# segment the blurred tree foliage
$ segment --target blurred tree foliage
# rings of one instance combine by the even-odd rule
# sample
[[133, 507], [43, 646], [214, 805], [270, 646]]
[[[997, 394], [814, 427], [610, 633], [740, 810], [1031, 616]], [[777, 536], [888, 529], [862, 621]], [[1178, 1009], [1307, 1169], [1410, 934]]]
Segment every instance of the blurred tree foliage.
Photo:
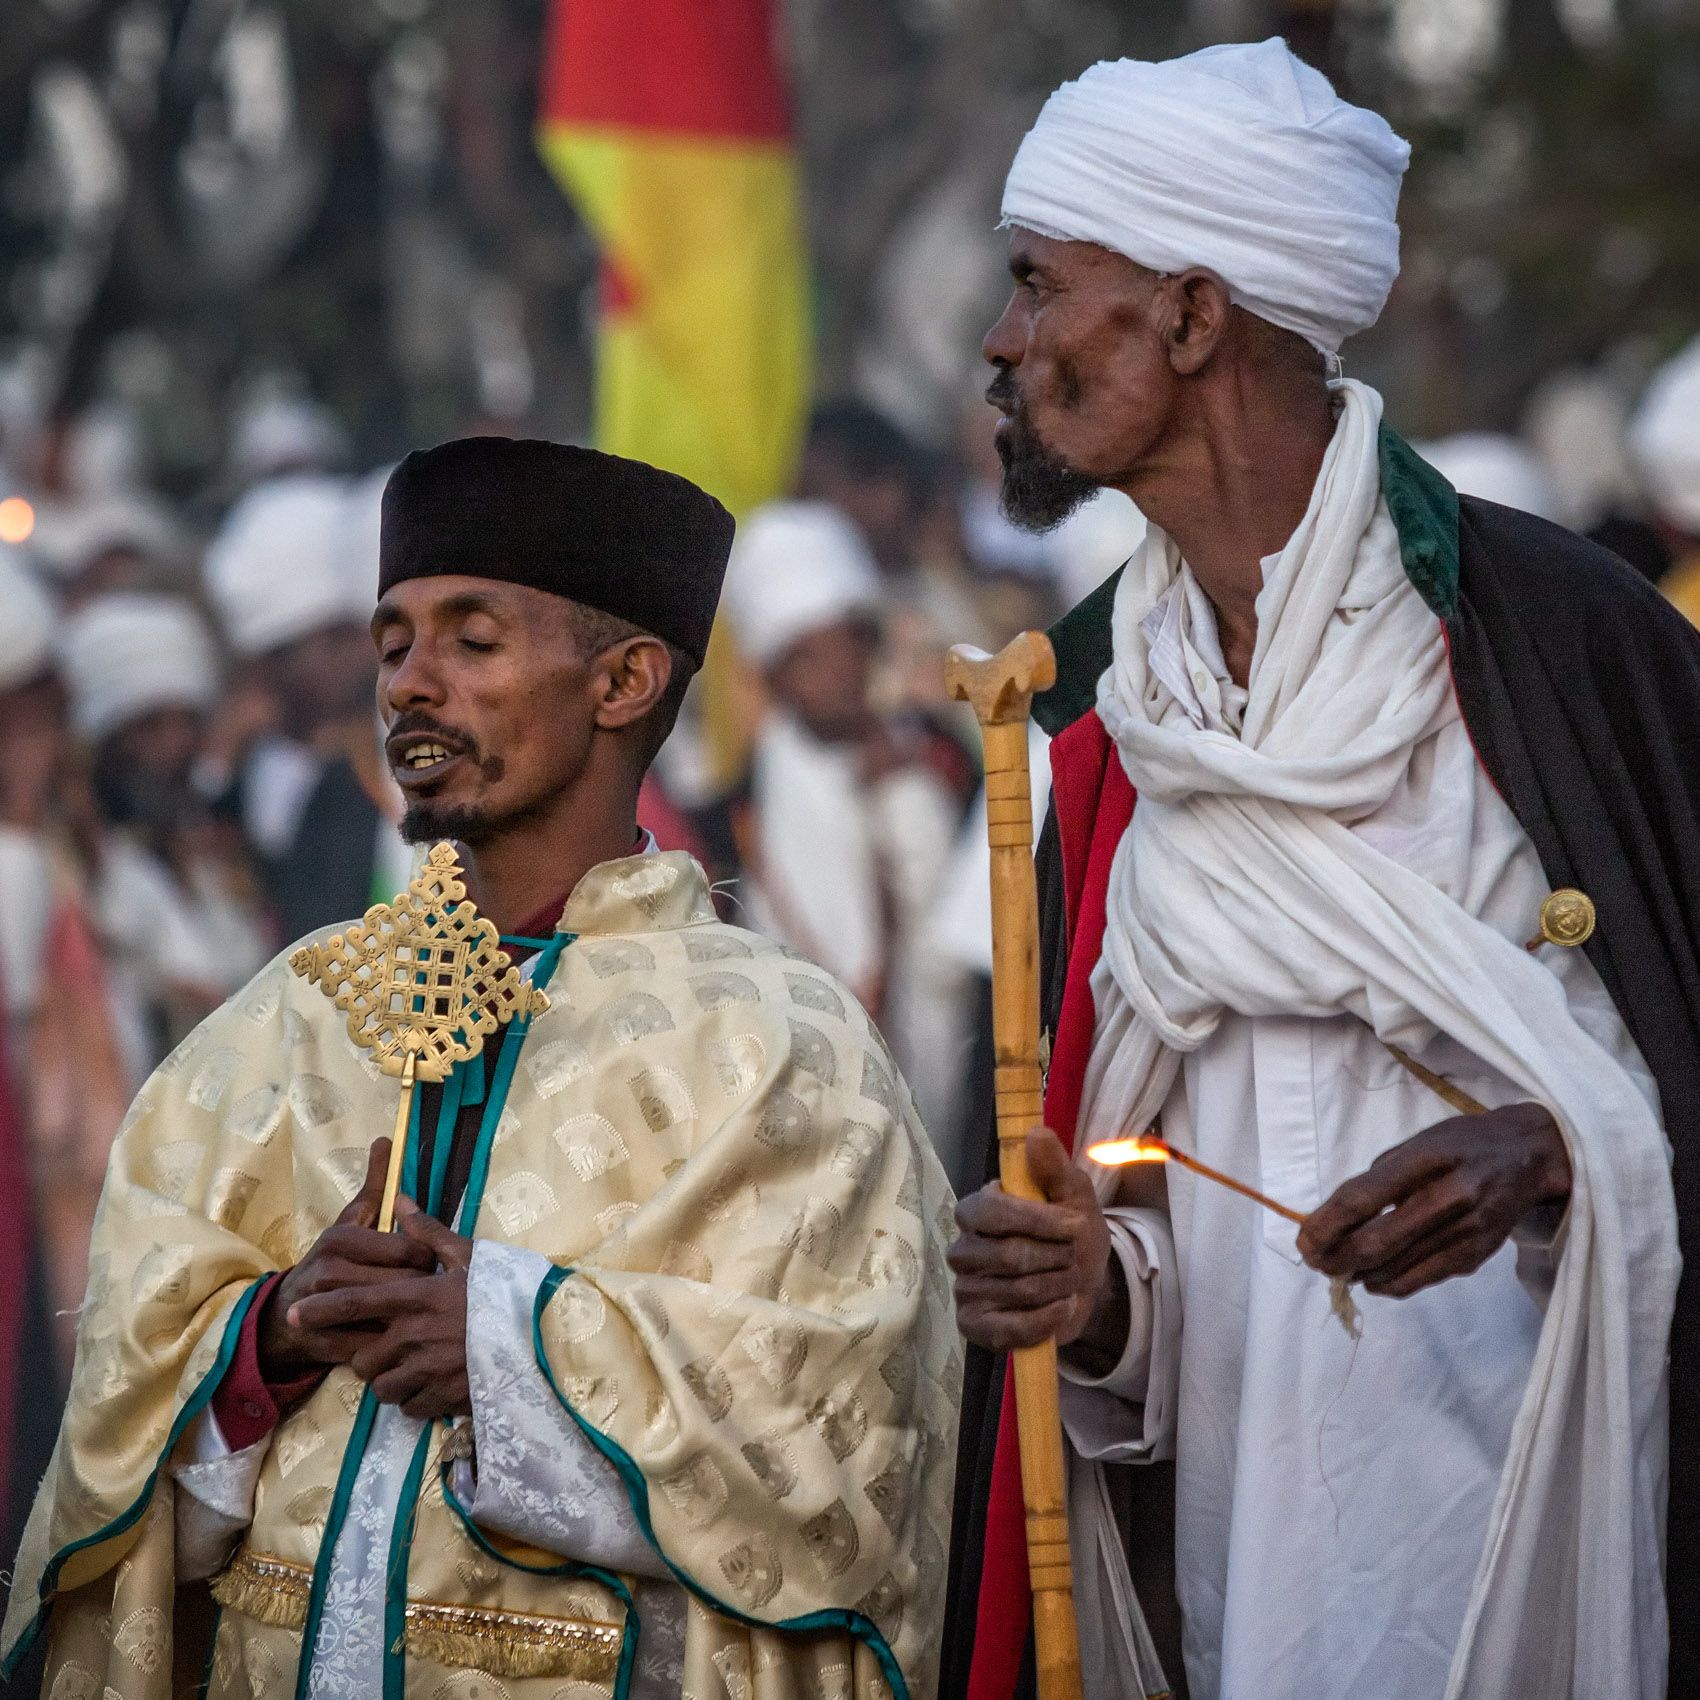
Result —
[[[0, 18], [0, 356], [22, 361], [52, 417], [116, 391], [144, 417], [159, 472], [184, 489], [215, 477], [232, 400], [270, 372], [294, 375], [348, 420], [365, 461], [490, 417], [573, 435], [587, 419], [595, 265], [590, 243], [533, 149], [536, 74], [547, 0], [5, 0]], [[820, 388], [879, 387], [880, 352], [913, 390], [910, 418], [944, 430], [1000, 287], [997, 191], [1013, 145], [1049, 88], [1094, 59], [1281, 32], [1353, 94], [1383, 107], [1417, 147], [1405, 202], [1406, 272], [1383, 324], [1349, 351], [1355, 369], [1383, 384], [1400, 421], [1422, 431], [1508, 423], [1544, 372], [1642, 343], [1648, 356], [1700, 328], [1700, 25], [1686, 0], [1393, 0], [790, 0], [787, 18], [815, 264]], [[1427, 14], [1444, 47], [1449, 15], [1487, 20], [1486, 50], [1438, 77], [1398, 46]], [[910, 358], [934, 316], [932, 357]]]

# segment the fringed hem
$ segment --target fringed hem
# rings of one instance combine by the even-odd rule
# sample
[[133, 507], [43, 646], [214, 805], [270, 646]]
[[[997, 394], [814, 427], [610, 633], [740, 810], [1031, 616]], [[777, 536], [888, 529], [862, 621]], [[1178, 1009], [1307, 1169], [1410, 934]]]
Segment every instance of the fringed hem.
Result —
[[[617, 1678], [624, 1631], [617, 1624], [426, 1602], [408, 1602], [402, 1641], [409, 1655], [446, 1667], [475, 1669], [499, 1678], [557, 1677], [579, 1682], [610, 1683]], [[302, 1631], [306, 1622], [312, 1572], [305, 1566], [243, 1550], [211, 1584], [214, 1599], [223, 1607], [271, 1627]]]
[[617, 1675], [623, 1632], [616, 1626], [534, 1616], [412, 1604], [407, 1607], [404, 1644], [409, 1655], [445, 1666], [477, 1669], [499, 1678], [558, 1677], [581, 1682], [612, 1683]]
[[312, 1576], [311, 1569], [287, 1561], [259, 1556], [244, 1548], [211, 1583], [212, 1598], [221, 1606], [272, 1627], [300, 1631], [305, 1626]]

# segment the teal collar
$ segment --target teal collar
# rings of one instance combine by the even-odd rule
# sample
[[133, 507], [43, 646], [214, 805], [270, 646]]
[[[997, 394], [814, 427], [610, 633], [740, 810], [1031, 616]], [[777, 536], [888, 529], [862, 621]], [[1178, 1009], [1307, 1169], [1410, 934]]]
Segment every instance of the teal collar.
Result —
[[[1459, 577], [1458, 494], [1439, 472], [1422, 460], [1404, 439], [1383, 424], [1378, 445], [1383, 494], [1399, 537], [1401, 557], [1408, 579], [1437, 617], [1448, 620], [1457, 610]], [[1094, 707], [1098, 680], [1112, 659], [1111, 615], [1120, 569], [1059, 621], [1048, 632], [1057, 657], [1057, 683], [1033, 701], [1034, 719], [1053, 737]]]

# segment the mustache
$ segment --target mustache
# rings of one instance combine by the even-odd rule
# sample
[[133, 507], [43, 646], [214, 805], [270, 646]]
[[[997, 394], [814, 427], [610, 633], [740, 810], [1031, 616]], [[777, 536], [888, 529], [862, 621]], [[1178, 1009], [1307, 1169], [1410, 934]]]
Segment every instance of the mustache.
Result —
[[465, 732], [421, 711], [413, 710], [398, 715], [388, 729], [385, 739], [386, 747], [399, 739], [413, 735], [430, 735], [478, 760], [481, 754], [475, 739]]
[[1017, 415], [1024, 410], [1024, 401], [1015, 382], [1012, 368], [1006, 364], [1000, 364], [992, 381], [985, 392], [985, 400], [993, 406], [1007, 409]]

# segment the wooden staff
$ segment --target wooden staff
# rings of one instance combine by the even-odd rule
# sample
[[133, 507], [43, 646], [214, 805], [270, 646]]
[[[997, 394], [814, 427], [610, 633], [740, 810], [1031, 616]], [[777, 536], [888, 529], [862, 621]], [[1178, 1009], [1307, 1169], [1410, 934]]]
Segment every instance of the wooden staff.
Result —
[[[994, 656], [961, 646], [952, 649], [946, 663], [946, 685], [954, 697], [973, 705], [984, 741], [992, 909], [995, 1096], [1000, 1175], [1006, 1193], [1039, 1202], [1044, 1197], [1027, 1170], [1024, 1136], [1043, 1119], [1040, 1035], [1039, 933], [1028, 753], [1028, 722], [1032, 696], [1055, 683], [1055, 658], [1047, 638], [1027, 631]], [[1041, 1700], [1082, 1700], [1082, 1683], [1069, 1540], [1056, 1344], [1051, 1340], [1012, 1352], [1036, 1650], [1037, 1683]]]

